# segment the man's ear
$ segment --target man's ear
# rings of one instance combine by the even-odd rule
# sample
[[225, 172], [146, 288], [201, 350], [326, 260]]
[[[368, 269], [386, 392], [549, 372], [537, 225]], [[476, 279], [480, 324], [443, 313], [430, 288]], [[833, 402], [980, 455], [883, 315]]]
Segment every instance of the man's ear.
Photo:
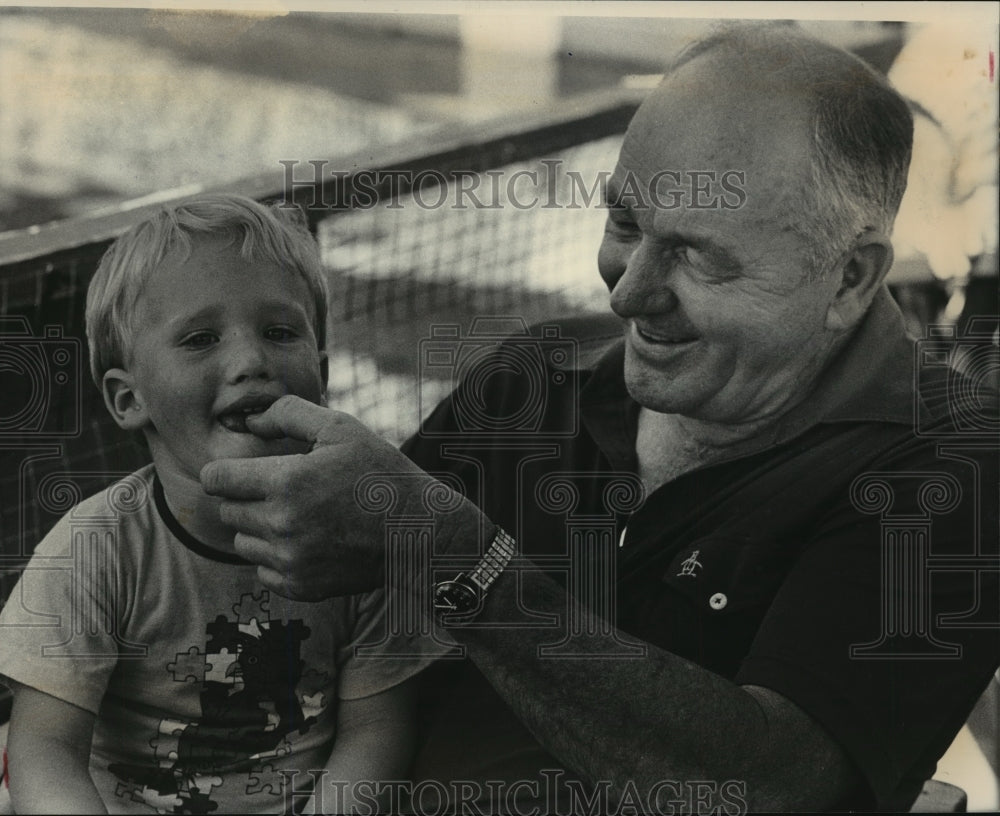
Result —
[[878, 231], [866, 231], [857, 239], [854, 248], [831, 274], [836, 275], [840, 285], [828, 309], [825, 328], [835, 331], [841, 331], [852, 327], [860, 321], [893, 263], [894, 254], [891, 242], [887, 236]]
[[102, 392], [106, 406], [118, 425], [125, 430], [140, 430], [150, 423], [150, 418], [143, 399], [135, 389], [132, 376], [125, 369], [115, 368], [109, 370], [104, 374]]

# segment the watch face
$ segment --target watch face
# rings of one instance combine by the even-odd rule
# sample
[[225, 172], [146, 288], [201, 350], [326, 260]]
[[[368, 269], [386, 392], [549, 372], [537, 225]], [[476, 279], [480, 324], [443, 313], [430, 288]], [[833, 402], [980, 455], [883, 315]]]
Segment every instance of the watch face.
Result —
[[457, 578], [437, 584], [434, 596], [434, 607], [437, 612], [446, 613], [464, 613], [473, 611], [477, 608], [479, 601], [478, 595], [470, 585], [462, 580], [464, 576], [458, 576]]

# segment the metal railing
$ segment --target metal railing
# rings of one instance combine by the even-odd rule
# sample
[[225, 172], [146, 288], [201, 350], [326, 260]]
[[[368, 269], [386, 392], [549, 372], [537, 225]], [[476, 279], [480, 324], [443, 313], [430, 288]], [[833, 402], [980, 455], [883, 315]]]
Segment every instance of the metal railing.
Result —
[[[440, 323], [464, 328], [478, 314], [515, 315], [530, 323], [564, 313], [606, 309], [606, 294], [596, 272], [596, 249], [600, 234], [600, 173], [612, 169], [620, 138], [639, 100], [632, 90], [571, 99], [536, 117], [517, 117], [444, 131], [373, 154], [291, 157], [275, 170], [224, 187], [260, 200], [280, 200], [300, 206], [319, 240], [332, 287], [330, 404], [353, 413], [396, 443], [416, 429], [422, 411], [452, 388], [452, 371], [422, 371], [418, 345]], [[38, 540], [77, 501], [146, 462], [145, 448], [114, 425], [89, 377], [83, 319], [86, 288], [100, 258], [115, 237], [154, 210], [196, 192], [188, 187], [179, 195], [168, 192], [82, 218], [0, 234], [0, 380], [3, 384], [0, 436], [0, 567], [13, 572], [23, 565]]]

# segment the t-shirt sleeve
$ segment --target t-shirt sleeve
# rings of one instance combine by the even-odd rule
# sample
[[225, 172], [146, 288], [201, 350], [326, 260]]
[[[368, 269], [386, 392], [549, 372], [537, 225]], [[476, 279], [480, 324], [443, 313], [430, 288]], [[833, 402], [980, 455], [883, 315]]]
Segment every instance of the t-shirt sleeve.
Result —
[[454, 653], [457, 647], [447, 635], [434, 629], [430, 620], [398, 592], [378, 590], [353, 596], [346, 600], [353, 618], [352, 637], [339, 647], [338, 662], [340, 669], [338, 694], [343, 699], [358, 699], [382, 692], [414, 676], [441, 656]]
[[114, 549], [63, 518], [38, 546], [0, 614], [0, 673], [13, 683], [28, 686], [97, 714], [117, 660], [118, 617], [115, 602], [120, 594], [117, 578], [118, 568]]
[[996, 457], [956, 459], [928, 462], [900, 461], [855, 479], [850, 500], [831, 510], [811, 534], [804, 550], [777, 594], [735, 679], [738, 683], [765, 686], [786, 696], [823, 726], [845, 750], [867, 780], [877, 807], [907, 808], [968, 715], [1000, 662], [996, 475]]

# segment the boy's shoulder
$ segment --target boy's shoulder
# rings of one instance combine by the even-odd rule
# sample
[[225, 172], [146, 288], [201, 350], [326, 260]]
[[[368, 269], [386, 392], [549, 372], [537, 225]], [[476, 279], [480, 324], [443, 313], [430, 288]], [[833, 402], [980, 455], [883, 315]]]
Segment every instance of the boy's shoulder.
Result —
[[[153, 488], [155, 477], [154, 467], [150, 464], [122, 477], [117, 481], [89, 496], [78, 500], [68, 509], [36, 549], [36, 553], [44, 552], [58, 541], [67, 541], [70, 530], [75, 527], [84, 527], [95, 530], [102, 527], [119, 529], [124, 526], [137, 525], [144, 528], [150, 523], [151, 515], [155, 513]], [[69, 497], [73, 499], [72, 492], [68, 490]]]
[[153, 487], [156, 471], [151, 463], [125, 476], [86, 498], [80, 500], [66, 513], [66, 517], [85, 519], [116, 518], [134, 514], [151, 506], [153, 502]]

